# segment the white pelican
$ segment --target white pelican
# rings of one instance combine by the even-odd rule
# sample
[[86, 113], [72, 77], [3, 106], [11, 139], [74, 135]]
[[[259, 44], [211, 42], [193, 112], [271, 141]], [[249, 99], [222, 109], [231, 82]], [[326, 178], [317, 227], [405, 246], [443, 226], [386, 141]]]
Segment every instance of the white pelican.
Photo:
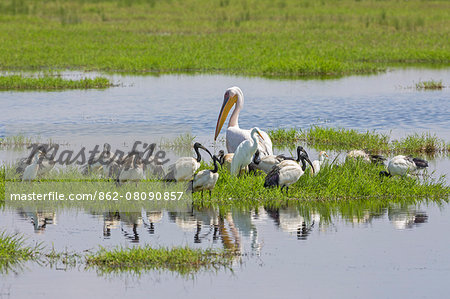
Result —
[[118, 177], [117, 182], [119, 185], [124, 182], [131, 181], [135, 182], [137, 187], [137, 182], [144, 179], [144, 164], [138, 152], [130, 152], [127, 157], [123, 161], [123, 165]]
[[37, 151], [33, 158], [31, 162], [25, 169], [22, 177], [22, 181], [31, 181], [36, 179], [38, 173], [39, 165], [39, 161], [41, 158], [43, 154], [41, 151]]
[[211, 153], [204, 146], [197, 142], [194, 145], [194, 150], [198, 158], [188, 157], [182, 157], [178, 159], [175, 163], [169, 166], [168, 172], [164, 178], [165, 181], [188, 181], [192, 180], [195, 173], [198, 169], [200, 167], [201, 157], [199, 150], [199, 148], [204, 150], [212, 157]]
[[[236, 104], [236, 106], [230, 118], [226, 134], [226, 145], [229, 153], [234, 153], [239, 145], [245, 140], [251, 140], [251, 130], [247, 130], [239, 128], [238, 120], [240, 112], [244, 104], [244, 97], [240, 88], [235, 86], [227, 89], [225, 93], [222, 107], [220, 111], [216, 127], [214, 140], [216, 140], [225, 121], [232, 107]], [[269, 155], [273, 155], [272, 147], [272, 143], [267, 133], [260, 131], [261, 139], [258, 139], [258, 148], [261, 152], [261, 156]]]
[[352, 150], [347, 154], [347, 158], [355, 159], [361, 159], [366, 162], [370, 162], [383, 164], [386, 159], [382, 156], [380, 155], [376, 155], [368, 154], [366, 151], [362, 150]]
[[252, 161], [253, 157], [255, 153], [258, 148], [258, 141], [256, 136], [258, 135], [264, 140], [258, 128], [253, 128], [250, 134], [251, 138], [250, 140], [245, 140], [240, 143], [235, 152], [232, 160], [231, 167], [231, 175], [237, 175], [241, 173], [241, 169], [249, 165]]
[[[295, 160], [295, 159], [291, 157], [287, 157], [283, 155], [268, 155], [261, 158], [260, 159], [260, 155], [259, 150], [257, 150], [254, 156], [253, 162], [255, 165], [256, 169], [263, 170], [266, 174], [270, 172], [274, 166], [279, 164], [280, 163], [285, 160]], [[297, 150], [297, 157], [296, 161], [299, 162], [300, 160], [300, 156], [303, 149], [303, 147], [298, 145]]]
[[424, 160], [417, 158], [413, 158], [409, 156], [398, 155], [394, 157], [389, 161], [388, 166], [388, 171], [381, 171], [380, 174], [381, 175], [389, 176], [388, 177], [396, 175], [402, 176], [406, 176], [418, 169], [422, 169], [428, 167], [428, 162]]
[[210, 170], [209, 169], [203, 170], [194, 175], [194, 179], [190, 182], [189, 186], [188, 191], [194, 192], [201, 191], [203, 197], [203, 191], [205, 190], [209, 190], [210, 196], [211, 198], [211, 192], [215, 185], [219, 177], [218, 170], [218, 166], [217, 162], [219, 162], [219, 159], [214, 155], [213, 157], [214, 169]]
[[295, 183], [303, 175], [306, 168], [306, 160], [311, 166], [314, 173], [314, 168], [305, 150], [303, 148], [299, 158], [302, 163], [301, 168], [297, 161], [289, 160], [285, 160], [273, 167], [273, 168], [267, 175], [265, 179], [264, 187], [268, 188], [281, 186], [281, 191], [286, 186], [286, 194], [288, 194], [288, 189], [290, 185]]
[[328, 158], [328, 156], [326, 152], [325, 151], [321, 151], [319, 154], [318, 160], [314, 160], [312, 163], [312, 164], [314, 168], [314, 175], [315, 175], [320, 171], [321, 167], [325, 160], [325, 158]]

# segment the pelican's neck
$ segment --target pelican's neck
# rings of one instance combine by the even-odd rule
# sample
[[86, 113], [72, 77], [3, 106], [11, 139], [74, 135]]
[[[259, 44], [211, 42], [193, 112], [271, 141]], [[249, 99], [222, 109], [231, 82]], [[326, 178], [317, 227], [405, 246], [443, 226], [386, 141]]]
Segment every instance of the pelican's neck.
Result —
[[230, 118], [230, 120], [228, 124], [228, 127], [239, 127], [238, 121], [239, 115], [240, 112], [243, 107], [244, 101], [244, 99], [243, 95], [238, 92], [237, 95], [238, 99], [237, 100], [236, 105], [232, 114]]

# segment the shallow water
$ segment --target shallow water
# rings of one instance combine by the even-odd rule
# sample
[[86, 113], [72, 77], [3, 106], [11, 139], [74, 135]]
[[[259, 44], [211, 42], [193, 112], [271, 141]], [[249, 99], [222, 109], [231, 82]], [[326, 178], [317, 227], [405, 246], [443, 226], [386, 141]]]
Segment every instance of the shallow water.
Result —
[[[139, 277], [129, 275], [103, 276], [92, 270], [85, 271], [82, 266], [68, 270], [62, 265], [52, 269], [29, 263], [15, 273], [1, 274], [0, 298], [51, 297], [115, 297], [151, 295], [158, 297], [227, 297], [237, 293], [248, 296], [273, 297], [301, 296], [310, 297], [404, 297], [440, 297], [450, 292], [450, 256], [448, 252], [450, 245], [450, 210], [448, 204], [423, 203], [409, 206], [387, 205], [381, 210], [334, 211], [330, 219], [316, 211], [300, 211], [296, 208], [272, 210], [262, 207], [258, 210], [234, 210], [221, 221], [215, 209], [180, 213], [160, 212], [110, 215], [71, 210], [49, 213], [4, 208], [0, 212], [0, 227], [9, 232], [20, 232], [26, 235], [31, 243], [36, 241], [59, 250], [69, 249], [79, 252], [105, 246], [144, 244], [155, 246], [186, 245], [205, 248], [230, 246], [228, 239], [239, 245], [243, 256], [233, 267], [233, 272], [226, 270], [200, 272], [192, 279], [167, 272], [150, 271]], [[197, 138], [210, 146], [225, 88], [234, 85], [240, 86], [245, 94], [245, 106], [240, 118], [240, 126], [249, 128], [257, 124], [260, 128], [289, 127], [306, 128], [315, 123], [365, 130], [391, 131], [394, 138], [411, 132], [430, 131], [448, 141], [450, 137], [450, 88], [432, 92], [416, 91], [413, 87], [418, 80], [442, 79], [445, 85], [450, 85], [450, 70], [406, 69], [370, 76], [354, 76], [332, 80], [283, 81], [229, 76], [208, 76], [169, 75], [160, 77], [112, 76], [114, 82], [122, 82], [123, 86], [100, 91], [26, 92], [0, 92], [0, 102], [3, 108], [0, 124], [0, 136], [22, 133], [32, 136], [60, 138], [76, 143], [91, 143], [110, 136], [117, 140], [127, 135], [135, 137], [164, 132], [190, 129]], [[430, 171], [434, 177], [449, 173], [450, 160], [444, 156], [430, 161]], [[0, 154], [1, 163], [11, 163], [24, 153], [4, 149]], [[308, 150], [313, 158], [317, 157], [315, 150]], [[69, 72], [68, 77], [81, 76]]]

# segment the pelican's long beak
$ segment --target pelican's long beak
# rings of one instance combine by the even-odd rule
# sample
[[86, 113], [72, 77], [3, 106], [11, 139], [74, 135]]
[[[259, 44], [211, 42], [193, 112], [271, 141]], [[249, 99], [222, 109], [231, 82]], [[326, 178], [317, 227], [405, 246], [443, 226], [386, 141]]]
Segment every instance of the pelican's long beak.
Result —
[[216, 140], [225, 121], [227, 117], [229, 112], [233, 106], [237, 101], [237, 94], [232, 97], [226, 96], [223, 103], [222, 107], [220, 111], [219, 116], [216, 127], [214, 140]]

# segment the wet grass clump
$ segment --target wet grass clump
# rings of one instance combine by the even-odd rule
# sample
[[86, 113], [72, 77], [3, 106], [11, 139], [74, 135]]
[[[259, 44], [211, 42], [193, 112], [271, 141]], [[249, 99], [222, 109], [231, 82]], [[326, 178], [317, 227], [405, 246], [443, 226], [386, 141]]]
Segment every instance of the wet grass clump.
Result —
[[450, 46], [444, 37], [449, 35], [448, 0], [434, 1], [431, 6], [428, 1], [415, 0], [407, 1], [356, 1], [352, 0], [332, 1], [293, 0], [229, 1], [190, 0], [180, 1], [141, 1], [121, 0], [99, 1], [71, 0], [47, 1], [21, 0], [5, 0], [0, 2], [0, 67], [5, 70], [73, 69], [139, 73], [144, 72], [166, 73], [193, 72], [246, 74], [271, 77], [330, 76], [377, 72], [391, 65], [401, 65], [432, 64], [445, 66], [450, 64]]
[[10, 75], [6, 76], [0, 76], [0, 90], [47, 90], [80, 89], [92, 89], [96, 88], [100, 89], [114, 86], [108, 79], [103, 77], [89, 78], [85, 78], [77, 80], [66, 79], [59, 77], [48, 76], [36, 77], [27, 77], [20, 75]]
[[415, 86], [417, 90], [440, 90], [444, 88], [444, 86], [442, 80], [438, 81], [432, 80], [428, 80], [430, 81], [421, 81], [417, 83], [416, 84]]
[[27, 137], [23, 135], [16, 135], [12, 136], [7, 136], [3, 138], [0, 138], [0, 146], [9, 147], [19, 147], [28, 146], [32, 144], [33, 143], [33, 139], [29, 137]]
[[389, 150], [389, 135], [367, 131], [363, 133], [353, 129], [333, 128], [314, 126], [313, 127], [301, 135], [301, 140], [305, 140], [307, 144], [316, 146], [324, 149], [331, 150], [366, 149], [381, 152], [385, 152]]
[[392, 141], [392, 150], [395, 152], [403, 152], [412, 153], [410, 152], [421, 153], [432, 154], [443, 151], [445, 152], [446, 145], [444, 141], [436, 136], [430, 133], [423, 133], [421, 134], [415, 133], [397, 141]]
[[394, 153], [417, 154], [434, 154], [448, 151], [448, 145], [441, 139], [434, 134], [428, 133], [414, 133], [398, 140], [391, 140], [390, 135], [371, 131], [362, 132], [352, 129], [321, 127], [322, 126], [314, 126], [309, 129], [304, 131], [292, 129], [284, 129], [270, 130], [268, 133], [272, 140], [274, 146], [284, 146], [303, 142], [307, 145], [320, 150], [341, 150], [348, 151], [356, 149], [362, 149], [372, 153]]
[[271, 139], [274, 145], [282, 146], [298, 142], [300, 139], [301, 133], [300, 131], [293, 128], [285, 129], [280, 128], [276, 129], [271, 129], [267, 132]]
[[38, 247], [34, 248], [25, 245], [25, 241], [23, 237], [17, 234], [8, 234], [5, 232], [0, 232], [0, 273], [3, 273], [7, 272], [15, 267], [20, 266], [24, 262], [37, 259], [38, 251]]
[[184, 275], [195, 273], [202, 269], [206, 269], [228, 267], [231, 265], [234, 255], [230, 252], [208, 249], [204, 250], [200, 249], [194, 249], [187, 247], [159, 248], [153, 248], [149, 246], [144, 247], [122, 248], [117, 248], [112, 250], [102, 249], [86, 257], [86, 265], [89, 267], [94, 267], [103, 273], [126, 272], [132, 272], [139, 273], [145, 270], [160, 270], [162, 269], [177, 272]]

